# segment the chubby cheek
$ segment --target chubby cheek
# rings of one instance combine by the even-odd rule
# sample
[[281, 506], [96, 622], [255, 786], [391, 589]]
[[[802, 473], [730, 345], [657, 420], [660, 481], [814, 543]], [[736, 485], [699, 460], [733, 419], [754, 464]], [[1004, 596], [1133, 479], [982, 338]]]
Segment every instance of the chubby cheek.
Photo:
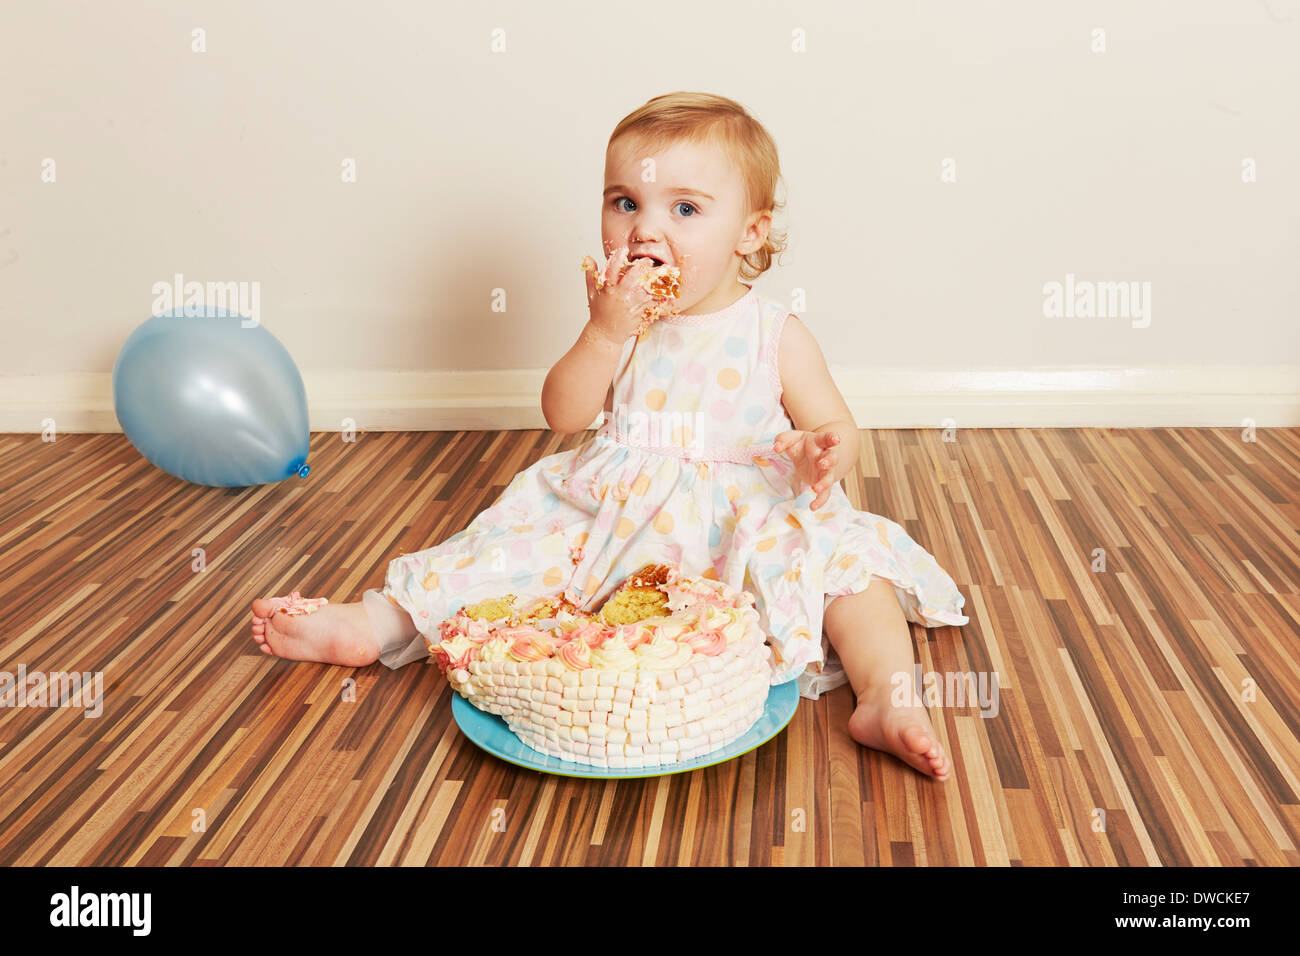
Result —
[[602, 221], [602, 251], [606, 259], [612, 257], [621, 246], [628, 245], [628, 238], [626, 234], [622, 234], [611, 222]]
[[682, 268], [682, 282], [684, 295], [688, 288], [694, 294], [705, 295], [719, 283], [722, 272], [722, 264], [701, 258], [688, 258]]
[[694, 255], [689, 252], [679, 253], [674, 249], [674, 264], [680, 269], [680, 284], [684, 293], [688, 288], [693, 288], [698, 284], [699, 276], [699, 265]]

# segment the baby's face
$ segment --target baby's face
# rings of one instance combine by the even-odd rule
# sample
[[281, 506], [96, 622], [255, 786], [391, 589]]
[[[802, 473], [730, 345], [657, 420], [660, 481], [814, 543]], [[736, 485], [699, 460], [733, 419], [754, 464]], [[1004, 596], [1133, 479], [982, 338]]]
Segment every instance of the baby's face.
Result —
[[743, 181], [720, 146], [677, 143], [651, 154], [630, 135], [616, 140], [607, 153], [602, 214], [602, 237], [606, 259], [627, 245], [630, 257], [646, 254], [681, 269], [679, 308], [686, 310], [718, 288], [736, 284], [741, 256], [762, 245], [748, 225], [755, 218], [746, 214]]

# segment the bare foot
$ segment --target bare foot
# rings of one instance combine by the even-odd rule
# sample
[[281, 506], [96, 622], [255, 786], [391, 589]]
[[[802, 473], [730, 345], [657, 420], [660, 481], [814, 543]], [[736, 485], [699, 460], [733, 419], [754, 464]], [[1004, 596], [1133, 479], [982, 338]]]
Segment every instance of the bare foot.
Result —
[[891, 702], [892, 686], [885, 685], [879, 688], [868, 689], [861, 694], [848, 724], [850, 735], [861, 744], [870, 748], [892, 753], [919, 771], [942, 782], [949, 777], [952, 766], [935, 733], [925, 708], [919, 705], [897, 706]]
[[[279, 608], [285, 599], [259, 599], [252, 601], [252, 630], [254, 639], [264, 653], [294, 660], [320, 662], [355, 667], [367, 666], [379, 658], [379, 648], [362, 601], [345, 604], [325, 604], [308, 613], [291, 614]], [[307, 603], [294, 601], [291, 606]]]

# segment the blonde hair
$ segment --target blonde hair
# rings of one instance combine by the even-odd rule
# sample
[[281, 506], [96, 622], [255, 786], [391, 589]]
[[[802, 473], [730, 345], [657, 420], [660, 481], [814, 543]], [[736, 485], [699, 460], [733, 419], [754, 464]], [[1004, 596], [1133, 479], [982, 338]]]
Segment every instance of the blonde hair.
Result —
[[[652, 151], [680, 142], [717, 145], [736, 161], [744, 180], [747, 214], [762, 211], [775, 212], [786, 204], [775, 200], [776, 184], [781, 179], [777, 147], [765, 128], [736, 101], [712, 94], [680, 91], [655, 97], [621, 120], [612, 133], [607, 148], [622, 136], [633, 136]], [[786, 232], [776, 233], [769, 227], [768, 236], [762, 247], [744, 256], [740, 269], [741, 278], [754, 279], [772, 267], [773, 258], [785, 250]]]

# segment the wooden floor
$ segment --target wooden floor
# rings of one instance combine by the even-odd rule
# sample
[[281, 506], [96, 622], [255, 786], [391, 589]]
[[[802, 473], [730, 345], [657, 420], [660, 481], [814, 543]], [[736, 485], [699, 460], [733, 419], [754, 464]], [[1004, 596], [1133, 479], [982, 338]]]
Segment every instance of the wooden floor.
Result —
[[741, 759], [687, 774], [613, 783], [544, 776], [501, 762], [470, 745], [450, 718], [450, 691], [435, 666], [344, 668], [281, 661], [260, 654], [249, 633], [250, 599], [294, 590], [343, 602], [382, 584], [388, 559], [433, 545], [464, 527], [528, 463], [582, 441], [541, 431], [312, 435], [311, 477], [237, 491], [188, 485], [149, 465], [122, 435], [0, 435], [0, 670], [103, 672], [103, 714], [92, 719], [71, 708], [0, 708], [0, 865], [427, 864], [1300, 865], [1300, 714], [1300, 430], [1261, 430], [1252, 444], [1232, 429], [963, 430], [946, 443], [940, 430], [864, 431], [860, 466], [844, 483], [854, 506], [893, 518], [936, 557], [967, 597], [968, 627], [912, 630], [923, 671], [998, 674], [999, 713], [985, 718], [976, 703], [930, 709], [956, 768], [945, 785], [921, 776], [894, 758], [857, 747], [845, 731], [853, 697], [847, 687], [801, 706], [786, 732]]

